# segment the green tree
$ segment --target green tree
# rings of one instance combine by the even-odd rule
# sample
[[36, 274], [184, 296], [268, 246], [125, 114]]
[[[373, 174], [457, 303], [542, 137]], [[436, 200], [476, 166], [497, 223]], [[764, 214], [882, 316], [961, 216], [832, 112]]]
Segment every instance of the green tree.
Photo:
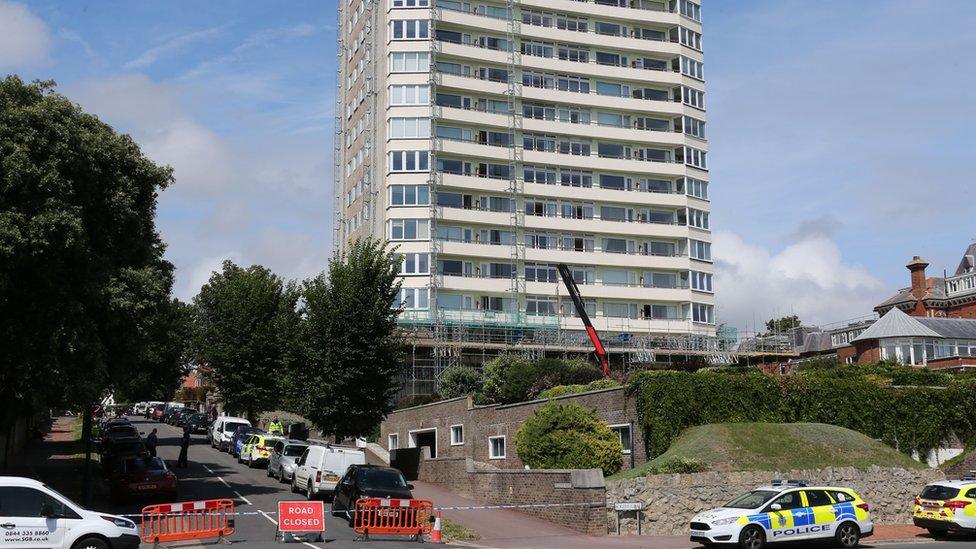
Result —
[[294, 379], [299, 388], [301, 413], [322, 429], [340, 438], [367, 434], [393, 409], [394, 399], [399, 389], [398, 377], [404, 360], [404, 343], [396, 322], [400, 309], [394, 306], [399, 290], [399, 256], [383, 242], [369, 238], [353, 242], [347, 254], [338, 253], [329, 261], [329, 271], [304, 282], [302, 294], [302, 364]]
[[229, 260], [224, 262], [222, 272], [215, 272], [193, 300], [194, 333], [192, 342], [195, 360], [211, 368], [211, 377], [226, 407], [233, 411], [244, 411], [253, 422], [261, 412], [275, 408], [281, 401], [282, 376], [294, 363], [293, 335], [298, 327], [297, 301], [298, 292], [294, 284], [288, 284], [265, 267], [255, 265], [243, 269]]
[[607, 475], [612, 475], [621, 469], [623, 455], [622, 446], [616, 434], [600, 420], [595, 411], [575, 403], [562, 405], [551, 402], [530, 415], [515, 435], [515, 445], [519, 459], [534, 469], [576, 469], [599, 468]]
[[[30, 406], [76, 406], [95, 401], [114, 385], [125, 387], [142, 373], [147, 357], [181, 355], [180, 338], [159, 337], [168, 323], [173, 267], [163, 259], [164, 245], [155, 227], [157, 195], [172, 182], [172, 169], [158, 166], [145, 157], [130, 136], [120, 134], [55, 91], [53, 82], [26, 83], [14, 76], [0, 80], [0, 331], [3, 349], [0, 360], [0, 423]], [[168, 367], [163, 377], [172, 382], [173, 369]]]
[[767, 331], [771, 333], [783, 333], [801, 327], [802, 323], [797, 314], [776, 319], [767, 320], [765, 324]]
[[438, 391], [438, 395], [443, 399], [449, 399], [464, 396], [475, 393], [481, 390], [483, 383], [482, 374], [473, 368], [465, 366], [454, 366], [444, 370], [439, 379], [440, 385]]
[[584, 359], [572, 359], [568, 360], [551, 358], [531, 361], [521, 356], [512, 354], [503, 354], [486, 363], [484, 367], [484, 395], [490, 402], [509, 403], [518, 402], [534, 398], [543, 391], [559, 385], [585, 384], [602, 377], [600, 370]]
[[150, 400], [170, 400], [176, 392], [182, 378], [188, 371], [187, 366], [192, 323], [191, 306], [177, 299], [173, 298], [161, 304], [148, 327], [150, 339], [149, 345], [145, 346], [139, 356], [139, 365], [127, 379], [120, 380], [114, 387], [116, 402], [132, 402]]

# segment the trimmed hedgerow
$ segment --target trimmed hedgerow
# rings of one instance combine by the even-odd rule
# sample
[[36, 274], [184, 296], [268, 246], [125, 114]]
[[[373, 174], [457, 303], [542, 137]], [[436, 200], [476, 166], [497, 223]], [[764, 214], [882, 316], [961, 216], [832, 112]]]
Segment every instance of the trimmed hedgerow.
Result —
[[618, 437], [597, 415], [594, 410], [577, 404], [558, 404], [550, 402], [530, 415], [515, 435], [515, 445], [519, 458], [532, 469], [577, 469], [600, 468], [606, 477], [620, 470], [622, 463], [622, 447]]
[[909, 454], [917, 452], [923, 455], [953, 434], [968, 443], [976, 439], [976, 379], [918, 375], [916, 381], [939, 381], [941, 386], [898, 386], [893, 379], [908, 380], [914, 375], [886, 364], [862, 368], [857, 367], [826, 370], [822, 376], [811, 370], [797, 376], [779, 379], [759, 373], [744, 375], [730, 375], [717, 372], [643, 372], [634, 376], [628, 390], [635, 398], [649, 458], [662, 454], [681, 431], [689, 427], [705, 424], [754, 421], [773, 422], [811, 422], [832, 424], [861, 432]]

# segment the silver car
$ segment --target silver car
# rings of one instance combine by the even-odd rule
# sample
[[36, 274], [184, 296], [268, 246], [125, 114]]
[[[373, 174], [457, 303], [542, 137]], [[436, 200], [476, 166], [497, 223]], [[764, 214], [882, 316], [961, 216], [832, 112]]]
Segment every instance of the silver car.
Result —
[[309, 444], [303, 441], [289, 439], [276, 441], [271, 452], [267, 469], [267, 476], [276, 478], [281, 482], [291, 482], [296, 468], [295, 462], [304, 452]]

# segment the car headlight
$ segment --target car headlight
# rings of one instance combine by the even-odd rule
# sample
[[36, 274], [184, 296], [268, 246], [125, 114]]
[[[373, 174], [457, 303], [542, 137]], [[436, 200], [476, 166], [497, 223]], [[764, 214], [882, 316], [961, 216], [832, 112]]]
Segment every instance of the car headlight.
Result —
[[281, 467], [285, 470], [290, 471], [294, 470], [295, 466], [294, 464], [285, 464]]
[[714, 526], [722, 526], [736, 523], [739, 519], [739, 517], [730, 517], [728, 518], [720, 519], [710, 523]]
[[101, 516], [104, 520], [111, 522], [118, 527], [123, 528], [135, 529], [135, 523], [129, 520], [117, 517]]

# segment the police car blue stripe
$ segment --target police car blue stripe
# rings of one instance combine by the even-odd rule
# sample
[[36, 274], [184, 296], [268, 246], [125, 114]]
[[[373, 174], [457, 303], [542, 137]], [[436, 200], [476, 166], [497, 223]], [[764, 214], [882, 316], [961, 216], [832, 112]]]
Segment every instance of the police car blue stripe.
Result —
[[840, 504], [836, 504], [832, 506], [835, 516], [835, 521], [838, 521], [846, 519], [857, 520], [857, 519], [853, 504], [849, 503], [842, 503]]
[[747, 518], [749, 522], [753, 522], [759, 524], [768, 530], [772, 529], [770, 518], [769, 514], [763, 513], [762, 514], [750, 515]]

